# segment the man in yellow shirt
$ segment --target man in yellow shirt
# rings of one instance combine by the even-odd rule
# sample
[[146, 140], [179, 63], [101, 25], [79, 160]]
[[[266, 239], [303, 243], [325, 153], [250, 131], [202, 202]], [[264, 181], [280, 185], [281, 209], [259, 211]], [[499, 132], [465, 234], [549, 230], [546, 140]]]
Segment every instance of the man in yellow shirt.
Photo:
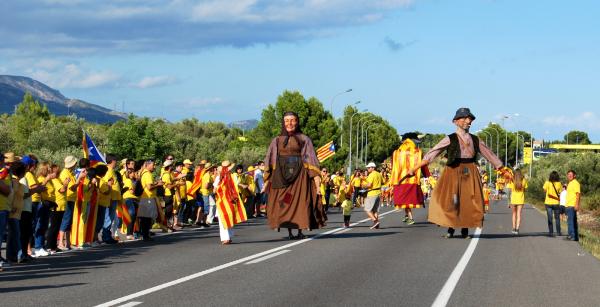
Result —
[[103, 178], [106, 183], [110, 183], [109, 206], [105, 207], [99, 207], [99, 210], [105, 210], [104, 219], [102, 220], [98, 219], [97, 223], [102, 224], [102, 241], [109, 244], [114, 244], [119, 242], [113, 238], [113, 229], [116, 230], [116, 206], [122, 201], [121, 186], [120, 182], [122, 178], [117, 177], [115, 170], [117, 166], [117, 159], [114, 155], [108, 154], [106, 157], [107, 167], [108, 169]]
[[138, 209], [138, 216], [140, 219], [140, 231], [142, 234], [144, 241], [152, 241], [152, 239], [149, 235], [150, 228], [152, 224], [152, 220], [158, 218], [157, 203], [157, 194], [156, 189], [164, 184], [159, 178], [155, 183], [153, 173], [155, 169], [155, 164], [153, 160], [150, 159], [145, 162], [141, 172], [141, 183], [143, 188], [143, 192], [140, 198]]
[[[76, 192], [77, 186], [74, 174], [75, 168], [78, 160], [73, 156], [67, 156], [64, 160], [64, 168], [59, 175], [59, 179], [62, 184], [58, 191], [60, 193], [64, 195], [66, 201], [66, 205], [59, 231], [58, 246], [59, 249], [66, 249], [69, 243], [67, 232], [70, 232], [72, 226], [74, 206], [76, 199]], [[62, 243], [66, 240], [66, 244]]]
[[367, 170], [369, 174], [366, 181], [362, 187], [367, 189], [367, 195], [364, 204], [364, 209], [368, 216], [373, 222], [371, 229], [379, 229], [380, 222], [378, 218], [379, 216], [378, 212], [380, 200], [381, 188], [384, 181], [382, 176], [379, 172], [375, 170], [376, 166], [374, 162], [370, 162], [367, 166]]
[[565, 208], [566, 209], [568, 229], [568, 235], [565, 240], [575, 241], [579, 241], [578, 230], [577, 213], [580, 207], [580, 198], [581, 188], [579, 183], [576, 178], [576, 172], [573, 170], [569, 170], [567, 174], [568, 183], [567, 188], [567, 196]]
[[[10, 209], [8, 202], [8, 197], [11, 192], [11, 177], [10, 172], [7, 165], [5, 165], [5, 155], [0, 153], [0, 238], [4, 238], [4, 234], [6, 229]], [[0, 272], [4, 264], [3, 260], [0, 260]]]

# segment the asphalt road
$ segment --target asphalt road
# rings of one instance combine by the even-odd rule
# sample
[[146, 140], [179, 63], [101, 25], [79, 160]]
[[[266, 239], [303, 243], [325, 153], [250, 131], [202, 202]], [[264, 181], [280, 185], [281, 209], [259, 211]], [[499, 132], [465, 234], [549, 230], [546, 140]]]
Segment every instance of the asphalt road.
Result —
[[[472, 239], [445, 239], [441, 236], [446, 230], [426, 222], [426, 209], [415, 210], [417, 223], [409, 226], [401, 222], [403, 213], [384, 206], [381, 230], [370, 230], [370, 222], [359, 223], [348, 230], [341, 229], [342, 215], [334, 208], [330, 213], [328, 227], [308, 233], [308, 240], [287, 241], [287, 232], [278, 233], [267, 228], [264, 219], [255, 219], [237, 227], [233, 245], [221, 247], [216, 226], [209, 229], [190, 229], [177, 233], [157, 236], [153, 243], [133, 242], [66, 253], [39, 259], [30, 265], [15, 266], [0, 273], [0, 301], [2, 306], [137, 306], [307, 306], [433, 306], [475, 306], [600, 306], [600, 262], [582, 250], [576, 242], [547, 237], [545, 216], [527, 205], [520, 236], [516, 237], [511, 234], [510, 212], [505, 202], [493, 203], [481, 234]], [[363, 221], [366, 215], [356, 208], [351, 222]]]

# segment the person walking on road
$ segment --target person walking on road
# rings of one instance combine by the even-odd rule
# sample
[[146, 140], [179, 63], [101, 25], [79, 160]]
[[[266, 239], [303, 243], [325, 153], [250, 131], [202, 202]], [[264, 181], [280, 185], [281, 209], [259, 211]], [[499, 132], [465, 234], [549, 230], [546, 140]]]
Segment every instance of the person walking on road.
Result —
[[445, 151], [447, 152], [448, 160], [445, 168], [432, 194], [429, 209], [429, 222], [448, 228], [448, 232], [444, 237], [449, 238], [453, 237], [456, 228], [461, 228], [462, 238], [469, 238], [468, 228], [477, 227], [482, 227], [484, 211], [481, 181], [476, 162], [477, 155], [480, 154], [492, 164], [495, 168], [503, 173], [507, 172], [499, 158], [475, 135], [468, 132], [475, 117], [468, 108], [458, 108], [452, 122], [456, 125], [456, 132], [445, 137], [426, 154], [418, 165], [411, 169], [410, 175], [414, 175], [420, 168], [428, 164]]
[[412, 213], [412, 208], [420, 208], [424, 207], [424, 199], [423, 191], [421, 187], [421, 177], [429, 177], [429, 171], [426, 165], [412, 176], [409, 173], [415, 166], [421, 163], [422, 153], [421, 149], [417, 145], [419, 142], [417, 133], [405, 133], [402, 137], [402, 142], [399, 148], [394, 152], [392, 162], [392, 174], [391, 183], [393, 186], [394, 204], [397, 209], [404, 209], [405, 213], [405, 217], [403, 221], [409, 225], [415, 224]]
[[557, 171], [552, 171], [549, 176], [549, 179], [544, 183], [543, 188], [545, 192], [545, 205], [547, 216], [549, 236], [554, 237], [555, 235], [553, 231], [553, 222], [552, 217], [554, 216], [556, 232], [560, 237], [562, 235], [561, 231], [560, 214], [560, 197], [562, 190], [562, 186], [559, 175]]
[[577, 241], [579, 240], [578, 227], [577, 217], [577, 213], [580, 207], [580, 194], [581, 189], [580, 184], [576, 178], [576, 172], [573, 170], [569, 170], [567, 174], [568, 183], [567, 187], [566, 208], [568, 231], [568, 236], [565, 238], [566, 240]]
[[[272, 229], [288, 228], [289, 239], [304, 239], [303, 229], [316, 229], [325, 226], [326, 216], [320, 198], [320, 188], [321, 181], [319, 164], [312, 141], [309, 137], [302, 133], [299, 124], [299, 116], [293, 112], [287, 112], [283, 114], [281, 134], [274, 138], [269, 146], [265, 160], [266, 169], [264, 173], [264, 178], [268, 185], [268, 202], [267, 209], [269, 225]], [[293, 236], [292, 229], [298, 229], [298, 236]]]
[[367, 166], [368, 176], [365, 182], [361, 188], [366, 189], [366, 197], [364, 203], [364, 209], [368, 216], [373, 222], [373, 225], [369, 228], [374, 229], [379, 229], [380, 225], [379, 217], [379, 213], [378, 213], [380, 202], [381, 187], [385, 181], [379, 172], [375, 170], [376, 166], [374, 162], [370, 162]]
[[528, 185], [527, 181], [524, 177], [520, 169], [515, 169], [513, 179], [508, 183], [508, 187], [511, 191], [510, 205], [512, 209], [512, 234], [518, 235], [522, 219], [522, 209], [524, 205], [525, 201], [525, 190], [527, 189]]

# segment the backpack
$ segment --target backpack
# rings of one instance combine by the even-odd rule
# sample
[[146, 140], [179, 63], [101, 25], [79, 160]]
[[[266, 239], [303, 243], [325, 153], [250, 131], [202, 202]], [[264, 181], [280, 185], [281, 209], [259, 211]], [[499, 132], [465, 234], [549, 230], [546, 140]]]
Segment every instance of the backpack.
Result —
[[139, 197], [143, 194], [144, 190], [143, 185], [142, 187], [141, 179], [136, 181], [135, 180], [133, 194], [138, 197]]

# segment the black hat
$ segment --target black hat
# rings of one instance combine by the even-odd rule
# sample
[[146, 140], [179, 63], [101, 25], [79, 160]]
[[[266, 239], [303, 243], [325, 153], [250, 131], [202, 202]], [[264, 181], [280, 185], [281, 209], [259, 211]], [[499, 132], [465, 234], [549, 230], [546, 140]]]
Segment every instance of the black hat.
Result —
[[459, 108], [456, 112], [455, 116], [454, 116], [453, 120], [457, 120], [457, 119], [469, 117], [470, 118], [474, 121], [476, 117], [472, 114], [469, 108]]
[[418, 139], [418, 134], [414, 132], [408, 132], [402, 135], [402, 140], [400, 141], [403, 141], [407, 139], [411, 139], [416, 142], [420, 142], [419, 137]]

